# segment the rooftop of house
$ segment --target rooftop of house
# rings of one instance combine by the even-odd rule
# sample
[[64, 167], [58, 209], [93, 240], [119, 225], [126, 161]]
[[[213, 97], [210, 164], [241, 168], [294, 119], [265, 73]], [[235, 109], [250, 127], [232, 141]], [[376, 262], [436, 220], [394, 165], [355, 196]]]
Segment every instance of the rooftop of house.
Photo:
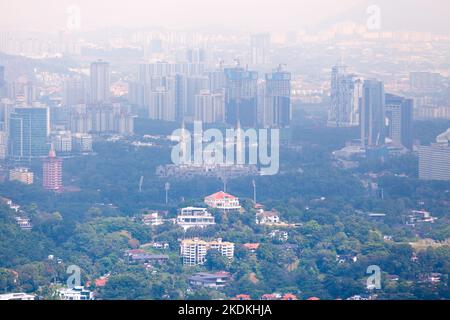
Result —
[[221, 191], [207, 197], [204, 199], [211, 200], [236, 200], [237, 198], [229, 194], [222, 191]]
[[257, 250], [260, 246], [260, 244], [258, 243], [246, 243], [248, 244], [244, 244], [243, 247], [248, 250]]
[[261, 210], [256, 214], [260, 217], [277, 217], [279, 216], [279, 212], [275, 210], [267, 211]]
[[206, 281], [211, 280], [209, 281], [214, 281], [218, 279], [229, 279], [231, 276], [231, 274], [227, 272], [223, 271], [219, 271], [221, 272], [211, 273], [203, 273], [205, 272], [196, 273], [189, 278], [192, 281]]

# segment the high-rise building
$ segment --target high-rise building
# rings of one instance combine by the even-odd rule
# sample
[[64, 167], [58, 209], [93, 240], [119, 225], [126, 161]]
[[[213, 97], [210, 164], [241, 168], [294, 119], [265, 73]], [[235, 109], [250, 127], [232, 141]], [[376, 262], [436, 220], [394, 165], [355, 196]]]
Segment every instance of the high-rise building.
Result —
[[410, 72], [410, 89], [414, 91], [426, 92], [439, 90], [442, 86], [442, 82], [443, 78], [439, 73], [427, 72]]
[[403, 146], [406, 148], [411, 150], [413, 145], [412, 129], [413, 113], [413, 100], [403, 98], [403, 97], [391, 94], [386, 94], [385, 108], [387, 123], [387, 136], [392, 140], [394, 144]]
[[280, 70], [267, 74], [266, 75], [266, 80], [265, 97], [263, 105], [264, 109], [262, 113], [262, 125], [266, 127], [271, 127], [282, 128], [290, 126], [291, 114], [291, 74]]
[[212, 93], [208, 90], [202, 90], [199, 94], [195, 96], [195, 120], [210, 124], [215, 123], [223, 123], [225, 119], [225, 107], [224, 98], [223, 94], [217, 93]]
[[256, 34], [251, 36], [251, 59], [252, 65], [264, 65], [270, 63], [270, 57], [269, 59], [270, 49], [270, 34]]
[[347, 72], [347, 67], [340, 65], [338, 65], [332, 68], [331, 81], [331, 102], [328, 114], [328, 126], [333, 127], [346, 127], [357, 126], [359, 122], [358, 108], [359, 109], [360, 88], [359, 81], [355, 75]]
[[63, 98], [62, 102], [64, 106], [74, 106], [80, 104], [86, 103], [86, 98], [85, 83], [81, 77], [75, 77], [73, 78], [69, 78], [64, 81], [63, 90]]
[[222, 93], [224, 90], [226, 86], [226, 76], [223, 69], [221, 69], [217, 70], [211, 71], [207, 73], [209, 80], [209, 90], [214, 93], [218, 92]]
[[32, 158], [41, 157], [45, 156], [48, 152], [47, 138], [50, 132], [49, 125], [49, 107], [16, 107], [13, 113], [10, 114], [9, 129], [9, 155], [12, 159], [19, 160], [28, 160]]
[[431, 180], [450, 181], [450, 128], [448, 130], [436, 138], [436, 143], [432, 144], [429, 146], [418, 146], [419, 158], [419, 178], [422, 180]]
[[383, 82], [376, 80], [364, 80], [360, 112], [361, 141], [363, 147], [374, 147], [383, 145], [385, 142], [385, 94]]
[[70, 114], [70, 131], [74, 133], [81, 133], [85, 134], [90, 132], [98, 134], [105, 133], [114, 133], [124, 135], [134, 135], [134, 116], [131, 112], [130, 107], [119, 103], [110, 104], [106, 102], [105, 104], [85, 105], [78, 105], [72, 108]]
[[47, 158], [44, 159], [43, 166], [43, 186], [45, 189], [57, 192], [61, 191], [63, 187], [62, 182], [62, 159], [57, 157], [53, 147], [52, 147]]
[[229, 68], [225, 69], [226, 80], [225, 99], [225, 108], [226, 124], [234, 125], [239, 121], [243, 127], [255, 127], [257, 122], [257, 85], [258, 73], [238, 67], [234, 68]]
[[206, 61], [206, 53], [205, 49], [201, 48], [190, 48], [186, 50], [186, 61], [190, 62], [191, 63], [205, 63]]
[[157, 87], [156, 90], [151, 92], [150, 100], [149, 113], [149, 118], [154, 120], [175, 121], [176, 119], [176, 111], [174, 98], [171, 92], [164, 87]]
[[227, 242], [223, 242], [222, 239], [218, 239], [215, 241], [206, 241], [196, 238], [194, 239], [190, 239], [182, 240], [180, 246], [180, 254], [184, 265], [190, 266], [203, 265], [206, 261], [206, 255], [209, 250], [216, 250], [222, 255], [230, 260], [232, 260], [234, 256], [234, 243]]
[[32, 105], [37, 99], [37, 90], [34, 84], [30, 81], [23, 86], [23, 91], [26, 105]]
[[107, 102], [110, 97], [110, 68], [109, 63], [102, 61], [98, 61], [91, 64], [90, 73], [90, 99], [91, 103], [98, 103]]
[[1, 99], [6, 96], [7, 91], [6, 88], [5, 71], [5, 67], [1, 65], [0, 66], [0, 99]]

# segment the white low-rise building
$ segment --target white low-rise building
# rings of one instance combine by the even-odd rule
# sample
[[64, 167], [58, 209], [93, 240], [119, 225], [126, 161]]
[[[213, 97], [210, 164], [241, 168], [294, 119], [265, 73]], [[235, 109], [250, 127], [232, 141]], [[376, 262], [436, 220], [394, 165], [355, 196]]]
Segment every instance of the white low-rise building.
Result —
[[279, 214], [276, 210], [268, 211], [264, 211], [262, 208], [256, 215], [256, 222], [257, 224], [266, 225], [271, 225], [278, 224], [280, 223], [280, 219]]
[[142, 220], [145, 225], [154, 226], [158, 226], [164, 224], [164, 221], [160, 212], [156, 211], [149, 211], [145, 213], [144, 213], [142, 217]]
[[218, 209], [226, 211], [238, 211], [242, 208], [241, 206], [238, 198], [226, 193], [221, 191], [209, 196], [205, 197], [204, 201], [206, 205], [207, 205], [211, 208]]
[[204, 228], [215, 224], [215, 220], [213, 215], [205, 208], [188, 207], [186, 208], [182, 208], [180, 213], [177, 218], [177, 224], [179, 225], [186, 231], [191, 228], [197, 227], [200, 228]]
[[94, 300], [94, 293], [89, 290], [86, 289], [82, 286], [74, 286], [76, 287], [62, 289], [58, 291], [59, 295], [60, 296], [62, 300]]
[[10, 300], [8, 301], [15, 300], [36, 300], [36, 296], [31, 294], [21, 293], [9, 293], [7, 294], [0, 294], [0, 301], [5, 301]]

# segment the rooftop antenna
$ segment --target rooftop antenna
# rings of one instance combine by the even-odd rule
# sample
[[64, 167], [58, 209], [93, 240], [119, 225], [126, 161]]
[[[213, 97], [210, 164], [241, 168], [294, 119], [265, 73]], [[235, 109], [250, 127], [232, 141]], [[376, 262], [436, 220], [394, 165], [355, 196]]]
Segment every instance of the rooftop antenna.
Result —
[[252, 182], [253, 190], [253, 199], [255, 206], [257, 202], [256, 195], [256, 182], [253, 178]]
[[167, 182], [165, 185], [165, 204], [168, 205], [168, 203], [169, 197], [168, 199], [170, 187], [170, 183]]
[[222, 177], [223, 186], [223, 190], [226, 194], [227, 190], [227, 185], [228, 179], [225, 175], [223, 176]]
[[139, 184], [139, 193], [143, 192], [142, 191], [142, 188], [144, 180], [144, 176], [141, 176]]

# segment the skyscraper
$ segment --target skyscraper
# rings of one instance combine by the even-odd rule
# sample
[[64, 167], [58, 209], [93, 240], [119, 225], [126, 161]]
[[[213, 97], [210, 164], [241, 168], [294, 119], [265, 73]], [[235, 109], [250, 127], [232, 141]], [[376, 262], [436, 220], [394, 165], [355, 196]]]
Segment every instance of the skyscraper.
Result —
[[359, 101], [359, 97], [360, 93], [358, 80], [356, 76], [347, 72], [347, 67], [340, 65], [332, 67], [331, 82], [331, 102], [328, 115], [328, 126], [333, 127], [346, 127], [357, 126], [359, 121], [358, 113]]
[[256, 34], [251, 36], [251, 61], [252, 65], [264, 65], [270, 63], [269, 55], [270, 45], [270, 34]]
[[10, 157], [16, 160], [28, 160], [32, 158], [41, 157], [45, 156], [48, 152], [47, 138], [50, 130], [49, 127], [49, 111], [48, 107], [16, 107], [13, 113], [10, 114], [9, 129], [9, 135], [10, 139], [9, 148], [9, 153]]
[[363, 147], [376, 147], [384, 144], [385, 140], [385, 95], [383, 82], [376, 80], [364, 80], [360, 113], [361, 141]]
[[391, 94], [386, 94], [385, 107], [387, 123], [387, 136], [397, 145], [401, 145], [411, 150], [413, 143], [412, 131], [413, 111], [413, 100], [403, 98], [403, 97]]
[[428, 146], [419, 146], [418, 150], [419, 152], [419, 178], [422, 180], [433, 180], [450, 181], [450, 128], [447, 131], [438, 136], [435, 143]]
[[85, 85], [84, 80], [80, 77], [74, 77], [65, 80], [63, 86], [63, 105], [66, 106], [76, 106], [74, 105], [85, 103], [86, 96]]
[[96, 103], [107, 102], [110, 97], [110, 76], [109, 63], [100, 60], [91, 64], [90, 73], [90, 99], [91, 103]]
[[222, 94], [218, 93], [212, 93], [208, 90], [202, 90], [199, 94], [195, 96], [195, 121], [201, 121], [205, 123], [219, 123], [224, 122], [224, 98]]
[[149, 118], [154, 120], [175, 121], [176, 119], [176, 114], [175, 103], [172, 93], [164, 87], [159, 87], [155, 89], [157, 90], [152, 91], [151, 94], [149, 110]]
[[291, 73], [278, 70], [268, 74], [266, 74], [266, 80], [265, 99], [263, 115], [262, 117], [264, 126], [281, 128], [290, 126], [291, 114]]
[[0, 99], [6, 96], [6, 89], [5, 72], [5, 67], [0, 65]]
[[225, 99], [225, 105], [226, 123], [233, 125], [235, 125], [239, 120], [242, 126], [247, 127], [252, 127], [256, 126], [257, 118], [257, 84], [258, 74], [257, 72], [249, 71], [239, 67], [225, 69], [226, 80]]
[[62, 159], [57, 157], [55, 152], [52, 145], [52, 147], [47, 158], [44, 159], [43, 166], [43, 186], [45, 189], [57, 192], [62, 190], [63, 185], [62, 184]]

